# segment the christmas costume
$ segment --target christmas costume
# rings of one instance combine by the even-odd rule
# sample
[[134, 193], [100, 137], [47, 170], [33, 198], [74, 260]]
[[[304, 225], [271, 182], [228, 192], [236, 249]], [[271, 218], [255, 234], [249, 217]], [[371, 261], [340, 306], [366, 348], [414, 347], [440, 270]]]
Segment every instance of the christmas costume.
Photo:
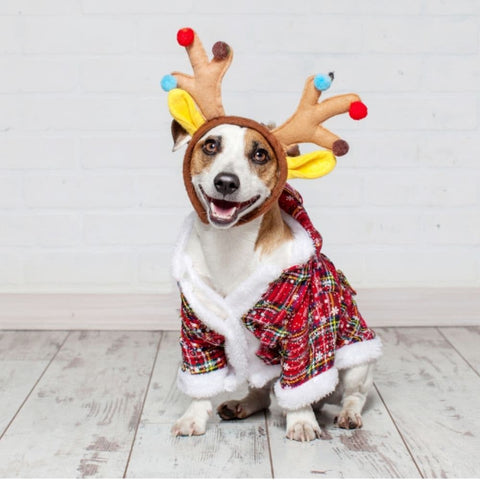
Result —
[[193, 217], [188, 222], [174, 258], [174, 272], [182, 294], [182, 326], [181, 341], [183, 361], [178, 378], [178, 386], [184, 393], [197, 398], [208, 397], [224, 391], [234, 391], [244, 380], [256, 387], [261, 387], [274, 378], [279, 377], [274, 389], [281, 407], [295, 409], [319, 400], [333, 391], [338, 381], [338, 370], [351, 367], [377, 359], [381, 353], [381, 342], [372, 329], [368, 328], [357, 307], [354, 297], [355, 293], [344, 276], [321, 251], [322, 239], [310, 220], [298, 193], [287, 184], [279, 200], [285, 220], [294, 233], [293, 247], [296, 257], [292, 266], [279, 272], [269, 267], [255, 273], [226, 298], [222, 297], [202, 281], [194, 272], [192, 261], [185, 253], [185, 245], [192, 225]]

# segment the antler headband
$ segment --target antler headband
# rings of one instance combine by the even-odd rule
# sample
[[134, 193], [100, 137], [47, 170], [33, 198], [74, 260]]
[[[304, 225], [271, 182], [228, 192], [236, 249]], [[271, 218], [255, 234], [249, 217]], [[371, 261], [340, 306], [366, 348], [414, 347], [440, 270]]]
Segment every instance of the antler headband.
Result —
[[[270, 132], [263, 126], [252, 120], [235, 117], [226, 117], [221, 98], [221, 82], [233, 59], [233, 51], [225, 42], [216, 42], [212, 48], [213, 58], [210, 60], [197, 34], [190, 27], [178, 30], [177, 40], [180, 45], [185, 47], [193, 70], [193, 76], [178, 72], [164, 76], [161, 82], [162, 88], [169, 93], [168, 98], [169, 109], [173, 117], [195, 140], [198, 132], [204, 133], [210, 123], [235, 123], [254, 128], [262, 133], [275, 148], [280, 167], [279, 182], [268, 203], [271, 204], [281, 192], [285, 178], [316, 178], [326, 175], [336, 166], [336, 156], [341, 156], [347, 153], [349, 149], [348, 143], [322, 126], [323, 122], [334, 116], [348, 112], [353, 119], [359, 120], [367, 116], [367, 108], [356, 94], [338, 95], [319, 102], [321, 94], [330, 87], [334, 78], [333, 73], [308, 77], [298, 106], [294, 114], [282, 125]], [[314, 143], [327, 149], [297, 156], [287, 157], [284, 152], [298, 143]], [[187, 192], [202, 220], [206, 221], [205, 213], [195, 195], [187, 185]], [[185, 156], [184, 175], [187, 184], [190, 149], [194, 143], [193, 140]], [[270, 205], [264, 205], [263, 212]], [[245, 218], [246, 222], [252, 218]], [[251, 217], [258, 216], [259, 212]]]
[[[307, 78], [303, 93], [296, 111], [285, 123], [272, 132], [286, 149], [298, 143], [314, 143], [331, 151], [321, 151], [295, 157], [287, 157], [290, 178], [316, 178], [330, 172], [335, 166], [335, 156], [342, 156], [348, 152], [349, 146], [346, 142], [322, 126], [323, 122], [334, 116], [348, 112], [353, 120], [359, 120], [367, 116], [367, 108], [356, 94], [337, 95], [318, 103], [321, 93], [330, 87], [333, 80], [333, 72], [326, 75], [318, 75]], [[172, 116], [192, 135], [205, 121], [225, 115], [221, 97], [221, 82], [233, 59], [233, 51], [225, 42], [216, 42], [212, 49], [213, 59], [209, 61], [207, 54], [197, 34], [190, 28], [183, 28], [177, 32], [177, 42], [186, 48], [193, 70], [193, 76], [178, 72], [167, 75], [162, 79], [161, 84], [164, 90], [169, 92], [169, 106]]]

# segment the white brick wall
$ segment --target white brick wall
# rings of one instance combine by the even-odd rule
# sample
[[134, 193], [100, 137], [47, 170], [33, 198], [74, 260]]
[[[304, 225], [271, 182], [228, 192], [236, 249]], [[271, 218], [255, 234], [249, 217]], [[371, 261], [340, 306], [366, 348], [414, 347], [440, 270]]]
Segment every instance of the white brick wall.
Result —
[[174, 288], [168, 272], [176, 232], [190, 207], [181, 180], [182, 153], [172, 154], [166, 98], [158, 82], [169, 71], [188, 69], [186, 54], [175, 42], [176, 29], [186, 25], [197, 28], [207, 48], [219, 39], [231, 43], [237, 55], [224, 81], [224, 102], [228, 113], [253, 117], [260, 121], [283, 121], [293, 112], [307, 74], [335, 70], [336, 78], [331, 94], [358, 91], [369, 106], [369, 118], [357, 124], [345, 116], [330, 120], [328, 127], [348, 140], [352, 149], [329, 177], [313, 182], [295, 181], [317, 226], [324, 235], [325, 251], [357, 286], [480, 286], [480, 2], [476, 0], [404, 0], [400, 2], [343, 0], [245, 0], [236, 3], [217, 0], [166, 2], [155, 0], [0, 0], [0, 292], [165, 292]]

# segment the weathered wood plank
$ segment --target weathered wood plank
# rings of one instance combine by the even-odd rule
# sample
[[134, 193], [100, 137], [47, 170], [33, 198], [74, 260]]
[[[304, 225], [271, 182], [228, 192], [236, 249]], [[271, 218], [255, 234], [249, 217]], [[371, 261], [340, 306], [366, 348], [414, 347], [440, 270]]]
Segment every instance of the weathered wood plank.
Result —
[[76, 332], [71, 334], [0, 443], [0, 477], [118, 477], [123, 475], [143, 404], [159, 339], [161, 334], [149, 332]]
[[441, 328], [440, 331], [454, 347], [480, 376], [480, 327], [458, 327], [456, 328]]
[[67, 336], [67, 332], [47, 332], [5, 331], [0, 333], [0, 438], [10, 422], [56, 353]]
[[[180, 348], [178, 344], [179, 332], [164, 333], [152, 378], [150, 390], [147, 397], [131, 458], [127, 470], [127, 477], [271, 477], [271, 471], [264, 415], [258, 414], [246, 420], [235, 422], [223, 422], [216, 414], [210, 419], [206, 435], [198, 437], [172, 437], [170, 430], [175, 420], [181, 416], [189, 405], [190, 399], [178, 391], [175, 382], [180, 359]], [[223, 395], [213, 400], [214, 408], [228, 396]]]
[[264, 427], [258, 424], [237, 422], [210, 424], [205, 435], [194, 437], [173, 437], [170, 433], [171, 424], [150, 424], [141, 426], [138, 433], [133, 456], [126, 477], [141, 478], [154, 477], [187, 478], [271, 478], [267, 436]]
[[385, 345], [385, 354], [376, 377], [376, 385], [424, 476], [429, 477], [476, 477], [480, 471], [480, 458], [478, 454], [480, 446], [480, 379], [476, 374], [436, 329], [415, 328], [413, 329], [382, 329], [380, 333]]
[[278, 406], [273, 407], [268, 418], [268, 427], [272, 452], [274, 476], [280, 478], [343, 478], [347, 477], [364, 478], [394, 478], [401, 477], [418, 478], [419, 473], [388, 414], [376, 392], [372, 391], [368, 398], [363, 417], [364, 425], [362, 429], [350, 431], [340, 429], [334, 426], [334, 419], [341, 410], [337, 405], [327, 405], [316, 415], [324, 435], [322, 439], [307, 443], [294, 442], [285, 438], [285, 418]]

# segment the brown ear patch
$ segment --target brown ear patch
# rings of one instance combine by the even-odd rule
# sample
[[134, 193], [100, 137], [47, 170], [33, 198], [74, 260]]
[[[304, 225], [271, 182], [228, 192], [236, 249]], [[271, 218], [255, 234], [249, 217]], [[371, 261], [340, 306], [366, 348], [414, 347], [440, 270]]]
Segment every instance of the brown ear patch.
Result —
[[[245, 134], [245, 150], [248, 161], [253, 172], [261, 179], [268, 189], [272, 190], [277, 182], [279, 174], [278, 161], [275, 153], [273, 149], [261, 133], [248, 127]], [[264, 151], [267, 159], [264, 163], [259, 163], [255, 161], [255, 155], [260, 151], [262, 156]]]

